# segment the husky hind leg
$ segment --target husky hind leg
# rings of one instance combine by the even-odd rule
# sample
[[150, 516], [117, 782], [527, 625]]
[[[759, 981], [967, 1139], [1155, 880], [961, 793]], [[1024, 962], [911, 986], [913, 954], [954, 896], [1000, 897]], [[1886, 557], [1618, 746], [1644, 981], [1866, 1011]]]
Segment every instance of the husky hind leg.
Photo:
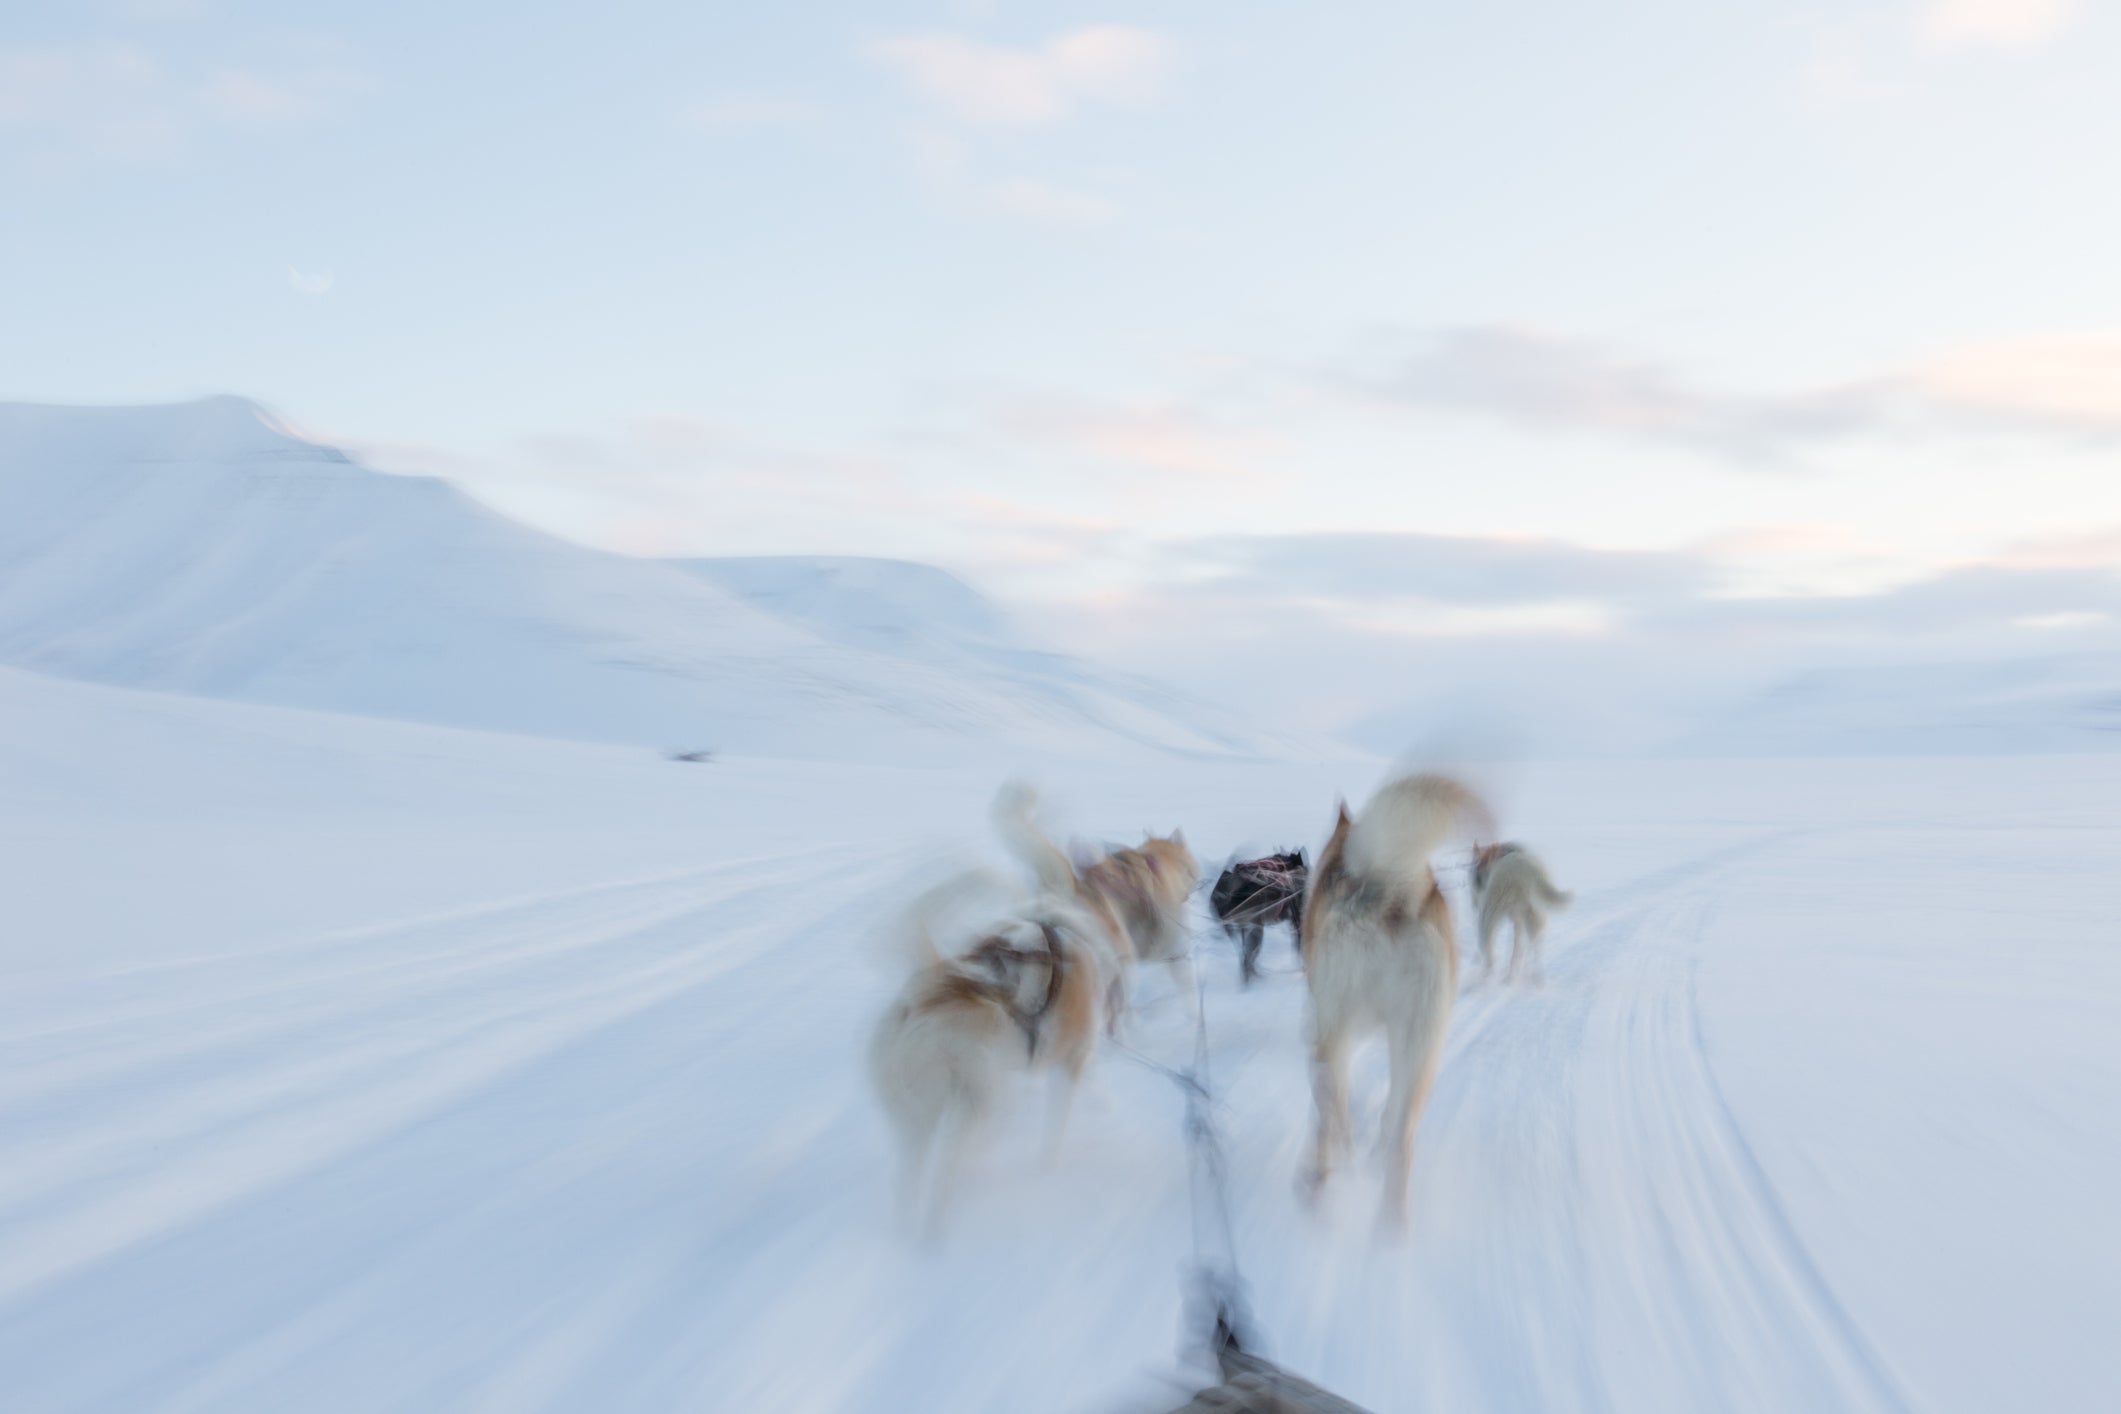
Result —
[[1264, 925], [1255, 918], [1243, 925], [1241, 940], [1241, 984], [1248, 987], [1259, 977], [1258, 962], [1263, 944]]
[[884, 1107], [895, 1140], [894, 1213], [902, 1233], [917, 1235], [922, 1221], [923, 1180], [926, 1176], [943, 1116], [941, 1106], [916, 1095], [887, 1095]]
[[1350, 1039], [1343, 1028], [1320, 1026], [1313, 1048], [1311, 1074], [1316, 1121], [1312, 1161], [1299, 1180], [1300, 1191], [1307, 1200], [1315, 1201], [1322, 1191], [1334, 1167], [1349, 1145], [1351, 1127], [1348, 1112], [1348, 1071]]
[[1379, 1215], [1380, 1226], [1392, 1231], [1405, 1227], [1415, 1130], [1432, 1088], [1441, 1057], [1442, 1026], [1436, 1026], [1433, 1038], [1394, 1035], [1390, 1054], [1391, 1086], [1383, 1119], [1385, 1126], [1387, 1167]]
[[987, 1095], [974, 1093], [957, 1096], [941, 1119], [931, 1146], [924, 1203], [919, 1226], [919, 1237], [926, 1246], [940, 1243], [965, 1172], [980, 1141], [985, 1137], [989, 1108]]
[[1057, 1159], [1076, 1095], [1081, 1086], [1084, 1073], [1093, 1052], [1097, 1025], [1093, 1019], [1079, 1039], [1057, 1058], [1050, 1082], [1045, 1157], [1049, 1164]]
[[1380, 1225], [1390, 1231], [1404, 1226], [1416, 1131], [1438, 1072], [1454, 1000], [1450, 979], [1448, 935], [1431, 935], [1440, 966], [1407, 1001], [1407, 1007], [1388, 1030], [1391, 1082], [1383, 1123], [1388, 1133], [1386, 1177], [1379, 1217]]
[[1477, 931], [1480, 966], [1478, 981], [1484, 983], [1492, 978], [1495, 965], [1495, 938], [1501, 921], [1497, 912], [1484, 905], [1479, 911]]
[[901, 1231], [911, 1236], [918, 1232], [921, 1215], [922, 1184], [934, 1135], [932, 1126], [922, 1127], [910, 1124], [895, 1124], [898, 1152], [894, 1186], [894, 1212]]
[[1530, 985], [1537, 986], [1543, 979], [1541, 948], [1544, 920], [1535, 908], [1528, 907], [1515, 914], [1513, 921], [1513, 945], [1508, 979], [1515, 983], [1523, 973]]

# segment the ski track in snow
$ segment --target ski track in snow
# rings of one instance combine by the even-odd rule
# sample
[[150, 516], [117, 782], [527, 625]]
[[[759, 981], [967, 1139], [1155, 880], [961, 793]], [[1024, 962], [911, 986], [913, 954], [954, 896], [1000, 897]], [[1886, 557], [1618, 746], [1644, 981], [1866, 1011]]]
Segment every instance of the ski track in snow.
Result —
[[[562, 1056], [616, 1046], [717, 983], [729, 984], [784, 939], [791, 893], [836, 910], [839, 890], [817, 888], [819, 874], [840, 868], [842, 891], [896, 872], [872, 860], [848, 874], [843, 853], [746, 862], [656, 881], [468, 911], [251, 959], [138, 969], [19, 999], [0, 1020], [0, 1052], [9, 1062], [0, 1095], [0, 1133], [34, 1135], [0, 1163], [0, 1365], [54, 1376], [50, 1389], [21, 1388], [9, 1408], [156, 1407], [167, 1392], [152, 1365], [160, 1336], [168, 1361], [221, 1342], [231, 1347], [217, 1365], [288, 1344], [291, 1327], [316, 1327], [315, 1310], [287, 1318], [275, 1287], [365, 1265], [356, 1254], [370, 1240], [384, 1252], [410, 1234], [378, 1230], [333, 1252], [265, 1266], [257, 1307], [235, 1312], [169, 1311], [159, 1269], [177, 1268], [224, 1241], [255, 1261], [258, 1241], [303, 1200], [363, 1173], [403, 1188], [411, 1177], [442, 1179], [431, 1212], [470, 1195], [462, 1180], [499, 1177], [474, 1155], [452, 1175], [380, 1159], [464, 1124], [495, 1130], [496, 1154], [518, 1145], [506, 1109], [542, 1110], [538, 1084]], [[532, 1125], [554, 1152], [528, 1156], [549, 1164], [572, 1148], [575, 1136]], [[117, 1351], [101, 1349], [99, 1326], [140, 1324]], [[48, 1342], [63, 1331], [79, 1359], [56, 1359]], [[630, 1092], [620, 1084], [607, 1098], [622, 1113]], [[695, 1036], [742, 1026], [717, 1018]]]
[[[785, 1408], [891, 1408], [926, 1388], [939, 1408], [994, 1408], [993, 1360], [967, 1379], [934, 1362], [962, 1338], [961, 1279], [1009, 1292], [1033, 1330], [1093, 1328], [1100, 1264], [1129, 1249], [1161, 1254], [1135, 1288], [1115, 1367], [1065, 1349], [1079, 1388], [1053, 1409], [1120, 1392], [1127, 1369], [1171, 1366], [1188, 1219], [1175, 1095], [1161, 1078], [1112, 1053], [1055, 1171], [1036, 1172], [1021, 1125], [998, 1137], [942, 1256], [907, 1255], [884, 1230], [881, 1135], [852, 1076], [874, 994], [799, 957], [865, 925], [899, 868], [841, 853], [757, 861], [483, 907], [300, 943], [263, 959], [207, 957], [54, 986], [0, 1014], [0, 1129], [41, 1136], [0, 1171], [0, 1362], [31, 1375], [10, 1408], [611, 1408], [621, 1390], [649, 1409], [743, 1394]], [[1650, 1388], [1662, 1408], [1908, 1408], [1887, 1371], [1809, 1260], [1715, 1082], [1689, 970], [1713, 871], [1751, 844], [1577, 904], [1574, 944], [1551, 951], [1542, 991], [1470, 990], [1461, 1003], [1417, 1161], [1415, 1233], [1379, 1248], [1367, 1226], [1375, 1179], [1358, 1167], [1314, 1218], [1298, 1212], [1289, 1182], [1310, 1116], [1299, 1043], [1300, 981], [1285, 972], [1253, 995], [1233, 992], [1220, 949], [1202, 950], [1246, 1270], [1270, 1345], [1376, 1407], [1619, 1408], [1602, 1391]], [[1050, 1281], [1056, 1233], [1020, 1230], [1024, 1203], [1073, 1188], [1057, 1216], [1109, 1231]], [[1183, 1059], [1191, 1018], [1143, 978], [1142, 1041]], [[182, 1301], [182, 1271], [215, 1258], [256, 1268], [245, 1284], [211, 1302]], [[799, 1025], [822, 1001], [841, 1038], [821, 1054]], [[1373, 1126], [1382, 1084], [1372, 1065], [1357, 1086], [1357, 1118]], [[1151, 1126], [1116, 1137], [1114, 1091]], [[1483, 1199], [1462, 1190], [1478, 1171], [1505, 1175]], [[807, 1339], [828, 1342], [832, 1359], [790, 1362]], [[996, 1262], [1042, 1277], [995, 1284]], [[748, 1142], [717, 1154], [711, 1133]]]
[[[1261, 1328], [1277, 1356], [1378, 1410], [1430, 1408], [1907, 1410], [1909, 1402], [1812, 1263], [1718, 1088], [1702, 1031], [1692, 972], [1718, 869], [1774, 846], [1777, 835], [1724, 849], [1575, 905], [1537, 990], [1475, 985], [1462, 991], [1438, 1084], [1418, 1139], [1411, 1235], [1379, 1241], [1369, 1225], [1377, 1194], [1375, 1169], [1327, 1197], [1319, 1226], [1268, 1217], [1288, 1196], [1257, 1177], [1294, 1174], [1309, 1116], [1298, 1047], [1253, 1056], [1227, 1083], [1241, 1103], [1230, 1125], [1280, 1128], [1278, 1148], [1248, 1145], [1245, 1231], [1267, 1249], [1246, 1265]], [[1355, 1089], [1357, 1136], [1375, 1135], [1385, 1085], [1379, 1056]]]
[[[1176, 1365], [1192, 1228], [1178, 1094], [1165, 1078], [1108, 1050], [1056, 1161], [1040, 1158], [1034, 1096], [992, 1136], [941, 1251], [913, 1252], [890, 1228], [889, 1145], [861, 1074], [865, 1037], [889, 985], [879, 968], [851, 965], [914, 864], [908, 852], [857, 847], [770, 856], [507, 899], [304, 938], [270, 952], [200, 956], [36, 982], [0, 1009], [0, 1375], [9, 1411], [739, 1408], [810, 1410], [1148, 1409]], [[1543, 986], [1462, 990], [1437, 1089], [1419, 1135], [1411, 1231], [1378, 1238], [1376, 1164], [1353, 1163], [1312, 1213], [1292, 1188], [1310, 1122], [1299, 978], [1278, 932], [1265, 985], [1240, 993], [1228, 949], [1201, 927], [1212, 1052], [1244, 1278], [1267, 1353], [1375, 1410], [1918, 1409], [1908, 1384], [1822, 1270], [1716, 1074], [1716, 1033], [1699, 1004], [1704, 943], [1732, 879], [1828, 832], [1773, 829], [1601, 890], [1585, 890], [1551, 931]], [[1141, 976], [1134, 1043], [1178, 1065], [1190, 1052], [1190, 1012], [1154, 967]], [[1374, 1052], [1355, 1075], [1358, 1145], [1374, 1134], [1385, 1083]]]

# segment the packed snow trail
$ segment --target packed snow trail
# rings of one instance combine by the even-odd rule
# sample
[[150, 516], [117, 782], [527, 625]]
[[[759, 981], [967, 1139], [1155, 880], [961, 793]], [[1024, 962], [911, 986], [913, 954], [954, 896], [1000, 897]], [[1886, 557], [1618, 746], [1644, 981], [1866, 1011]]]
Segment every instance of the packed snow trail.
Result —
[[[1054, 1161], [1044, 1160], [1035, 1090], [982, 1154], [941, 1251], [914, 1252], [892, 1230], [889, 1141], [862, 1072], [868, 1030], [893, 988], [874, 938], [941, 839], [981, 837], [989, 775], [855, 773], [740, 763], [684, 769], [628, 754], [284, 715], [262, 742], [210, 737], [213, 793], [191, 787], [198, 751], [164, 763], [69, 698], [97, 734], [32, 790], [0, 799], [0, 883], [15, 909], [0, 1005], [0, 1409], [28, 1412], [678, 1409], [1119, 1411], [1170, 1404], [1192, 1248], [1182, 1097], [1165, 1076], [1108, 1051]], [[1201, 962], [1240, 1259], [1264, 1354], [1374, 1410], [2101, 1409], [2121, 1370], [2100, 1319], [2121, 1301], [2121, 1236], [2101, 1215], [2121, 1164], [2111, 1119], [2121, 967], [2110, 944], [2121, 778], [2104, 762], [1557, 767], [1512, 813], [1578, 899], [1552, 926], [1543, 988], [1465, 990], [1418, 1144], [1408, 1235], [1377, 1241], [1375, 1170], [1354, 1164], [1310, 1213], [1293, 1191], [1309, 1121], [1300, 985], [1283, 933], [1269, 938], [1266, 981], [1241, 993], [1231, 951], [1202, 927]], [[1078, 774], [1092, 833], [1183, 821], [1206, 848], [1314, 842], [1339, 782], [1323, 771]], [[1181, 1066], [1192, 1054], [1191, 1009], [1151, 970], [1131, 1043]], [[202, 888], [134, 898], [136, 923], [72, 900], [189, 873]], [[1385, 1080], [1374, 1052], [1355, 1075], [1359, 1143], [1375, 1125]], [[156, 843], [156, 864], [98, 847], [97, 813]], [[219, 890], [281, 892], [262, 912], [215, 903]], [[350, 857], [399, 871], [329, 888]], [[155, 727], [188, 740], [191, 704]], [[283, 799], [285, 759], [309, 774]]]

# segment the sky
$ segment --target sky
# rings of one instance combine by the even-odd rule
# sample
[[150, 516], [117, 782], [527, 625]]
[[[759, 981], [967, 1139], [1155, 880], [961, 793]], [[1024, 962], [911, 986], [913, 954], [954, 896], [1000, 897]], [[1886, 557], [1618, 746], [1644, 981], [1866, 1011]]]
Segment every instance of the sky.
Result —
[[85, 0], [0, 14], [0, 399], [138, 403], [233, 391], [386, 469], [438, 473], [549, 531], [632, 554], [866, 553], [943, 563], [997, 596], [1034, 635], [1246, 703], [1297, 726], [1337, 728], [1449, 699], [1475, 717], [1539, 696], [1545, 717], [1672, 717], [1804, 671], [1895, 661], [2006, 660], [2121, 648], [2121, 192], [2111, 156], [2121, 117], [2121, 7], [2095, 0], [1255, 5], [807, 4], [249, 4], [226, 0]]

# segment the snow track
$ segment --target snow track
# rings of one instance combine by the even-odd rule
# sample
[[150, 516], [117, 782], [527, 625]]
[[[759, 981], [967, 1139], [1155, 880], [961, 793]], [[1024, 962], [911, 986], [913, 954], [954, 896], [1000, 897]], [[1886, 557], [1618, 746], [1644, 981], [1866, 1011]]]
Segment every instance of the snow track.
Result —
[[[289, 1292], [369, 1264], [422, 1231], [510, 1199], [510, 1184], [492, 1161], [575, 1153], [588, 1107], [623, 1114], [645, 1076], [619, 1068], [589, 1086], [565, 1083], [566, 1059], [618, 1052], [638, 1058], [649, 1036], [666, 1052], [693, 1053], [699, 1034], [740, 1034], [735, 1016], [710, 1017], [678, 1036], [657, 1024], [690, 1009], [728, 1013], [762, 998], [733, 979], [789, 937], [789, 900], [800, 893], [822, 924], [844, 910], [843, 897], [899, 872], [873, 859], [853, 871], [831, 851], [795, 859], [751, 860], [644, 883], [562, 893], [299, 946], [263, 958], [217, 959], [142, 969], [18, 999], [5, 1018], [0, 1134], [39, 1136], [0, 1164], [0, 1366], [52, 1378], [12, 1389], [8, 1408], [140, 1407], [165, 1394], [151, 1363], [159, 1348], [277, 1346], [320, 1317], [284, 1308]], [[185, 1272], [231, 1241], [250, 1290], [221, 1288], [222, 1301], [167, 1308]], [[367, 1182], [413, 1203], [377, 1203], [378, 1231], [336, 1201]], [[336, 1222], [276, 1233], [301, 1240], [260, 1264], [257, 1242], [275, 1245], [276, 1217], [317, 1218], [320, 1199]], [[141, 1324], [117, 1349], [102, 1348], [98, 1324], [123, 1313]], [[401, 1162], [446, 1135], [453, 1163]], [[695, 1095], [668, 1119], [714, 1123]], [[348, 1392], [346, 1407], [383, 1407], [385, 1391]], [[78, 1362], [53, 1359], [53, 1339], [80, 1354]], [[730, 994], [713, 1003], [703, 994], [725, 980]], [[467, 1129], [484, 1140], [456, 1150]], [[392, 1325], [385, 1340], [419, 1335]]]
[[[1908, 1403], [1866, 1336], [1819, 1274], [1718, 1086], [1705, 1041], [1695, 976], [1719, 871], [1773, 846], [1763, 838], [1580, 901], [1550, 950], [1546, 985], [1530, 992], [1484, 987], [1462, 994], [1438, 1087], [1419, 1137], [1412, 1235], [1380, 1246], [1368, 1227], [1376, 1192], [1374, 1173], [1329, 1197], [1320, 1230], [1267, 1219], [1288, 1197], [1256, 1179], [1293, 1173], [1304, 1111], [1300, 1050], [1293, 1044], [1262, 1051], [1230, 1070], [1232, 1125], [1281, 1135], [1277, 1147], [1252, 1146], [1248, 1231], [1255, 1246], [1254, 1300], [1279, 1357], [1378, 1409], [1422, 1408], [1906, 1410]], [[1358, 1134], [1373, 1133], [1384, 1084], [1374, 1058], [1367, 1084], [1357, 1086]]]
[[[926, 857], [899, 846], [913, 811], [974, 822], [989, 782], [962, 801], [896, 791], [850, 805], [845, 779], [773, 774], [648, 772], [654, 790], [721, 791], [701, 844], [539, 880], [539, 864], [446, 905], [320, 913], [277, 943], [186, 928], [128, 958], [46, 951], [0, 995], [0, 1407], [12, 1414], [142, 1414], [146, 1411], [1119, 1410], [1156, 1408], [1179, 1345], [1191, 1226], [1179, 1094], [1167, 1079], [1113, 1051], [1100, 1061], [1057, 1160], [1043, 1159], [1036, 1091], [991, 1137], [940, 1251], [913, 1252], [890, 1227], [890, 1146], [862, 1074], [867, 1031], [892, 989], [871, 939]], [[2106, 1117], [2117, 1074], [2109, 1022], [2121, 982], [2094, 925], [2112, 909], [2110, 796], [2096, 779], [2014, 856], [2010, 828], [1926, 827], [1922, 775], [1902, 806], [1787, 813], [1757, 780], [1702, 799], [1668, 787], [1669, 828], [1617, 823], [1596, 779], [1541, 829], [1578, 902], [1554, 920], [1543, 987], [1464, 991], [1417, 1150], [1410, 1232], [1379, 1241], [1375, 1164], [1353, 1163], [1313, 1212], [1293, 1192], [1309, 1122], [1300, 979], [1277, 932], [1264, 985], [1239, 992], [1231, 952], [1203, 928], [1201, 953], [1242, 1270], [1268, 1354], [1375, 1410], [1973, 1412], [2020, 1384], [2040, 1409], [2099, 1409], [2120, 1368], [2098, 1328], [2121, 1256], [2107, 1227], [2053, 1216], [2088, 1212], [2121, 1170]], [[1181, 1065], [1192, 1046], [1189, 1010], [1146, 968], [1133, 1045]], [[894, 842], [786, 850], [760, 845], [845, 805], [849, 829]], [[1178, 776], [1114, 807], [1213, 821]], [[1355, 1073], [1357, 1135], [1373, 1133], [1385, 1082], [1375, 1050]], [[1303, 780], [1290, 786], [1290, 839], [1331, 795]], [[1211, 777], [1200, 799], [1244, 792], [1266, 814], [1264, 788]], [[1967, 1056], [1969, 1016], [2000, 1042]], [[437, 846], [482, 825], [436, 821]], [[1991, 1204], [1959, 1238], [1968, 1193]]]

